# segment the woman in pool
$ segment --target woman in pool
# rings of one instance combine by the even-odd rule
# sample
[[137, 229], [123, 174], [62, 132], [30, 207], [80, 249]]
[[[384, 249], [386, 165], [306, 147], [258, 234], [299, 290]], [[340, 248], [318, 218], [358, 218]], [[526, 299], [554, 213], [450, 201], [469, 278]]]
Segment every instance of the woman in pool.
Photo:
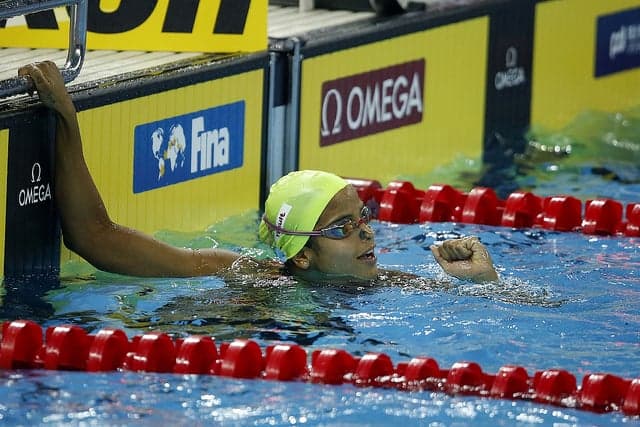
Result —
[[[84, 160], [80, 132], [75, 108], [56, 65], [49, 61], [20, 67], [19, 74], [32, 80], [43, 104], [54, 111], [57, 119], [55, 157], [55, 198], [59, 211], [65, 245], [101, 270], [134, 276], [186, 277], [208, 275], [226, 276], [235, 270], [278, 271], [311, 281], [374, 281], [380, 273], [376, 261], [374, 234], [368, 223], [369, 215], [354, 187], [338, 176], [321, 171], [298, 171], [285, 176], [273, 185], [265, 206], [265, 213], [260, 225], [260, 238], [284, 253], [287, 259], [283, 266], [278, 263], [250, 260], [232, 251], [217, 249], [204, 250], [174, 247], [138, 231], [112, 222], [109, 216]], [[483, 282], [497, 281], [497, 275], [487, 251], [475, 236], [447, 241], [431, 249], [436, 260], [448, 274], [461, 279]]]

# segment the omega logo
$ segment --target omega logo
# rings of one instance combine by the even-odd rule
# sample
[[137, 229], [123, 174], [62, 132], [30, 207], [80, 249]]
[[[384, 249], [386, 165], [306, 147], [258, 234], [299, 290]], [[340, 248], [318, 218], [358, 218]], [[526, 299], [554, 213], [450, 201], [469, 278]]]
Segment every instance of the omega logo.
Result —
[[524, 68], [518, 65], [518, 52], [516, 48], [511, 46], [506, 50], [505, 59], [505, 64], [506, 70], [497, 72], [494, 78], [494, 85], [497, 90], [501, 90], [521, 85], [526, 82], [525, 72]]
[[421, 121], [424, 108], [423, 100], [424, 76], [424, 60], [419, 60], [325, 82], [322, 87], [320, 145], [324, 146], [419, 122]]
[[31, 186], [21, 189], [18, 193], [18, 203], [20, 207], [41, 203], [52, 199], [52, 195], [50, 185], [49, 183], [40, 183], [42, 178], [42, 168], [39, 162], [35, 162], [32, 166], [31, 171]]

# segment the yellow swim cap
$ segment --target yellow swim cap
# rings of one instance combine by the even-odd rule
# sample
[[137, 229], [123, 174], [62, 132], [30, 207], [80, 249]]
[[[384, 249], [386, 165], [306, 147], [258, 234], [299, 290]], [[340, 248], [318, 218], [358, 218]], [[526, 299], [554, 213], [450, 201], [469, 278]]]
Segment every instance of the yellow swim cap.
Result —
[[[307, 232], [313, 230], [321, 214], [336, 193], [348, 185], [347, 181], [332, 173], [310, 170], [292, 172], [282, 177], [271, 186], [270, 192], [265, 204], [265, 217], [268, 222], [282, 229], [293, 231]], [[263, 218], [259, 227], [259, 236], [262, 241], [282, 251], [288, 260], [297, 254], [304, 246], [309, 238], [308, 236], [297, 236], [280, 233], [267, 225]]]

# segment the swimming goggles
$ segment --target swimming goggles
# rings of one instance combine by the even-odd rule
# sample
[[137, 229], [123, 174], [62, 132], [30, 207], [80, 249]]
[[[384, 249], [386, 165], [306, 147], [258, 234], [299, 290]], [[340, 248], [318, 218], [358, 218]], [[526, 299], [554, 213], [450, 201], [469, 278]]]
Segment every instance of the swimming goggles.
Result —
[[371, 219], [371, 214], [370, 210], [367, 206], [363, 206], [358, 219], [346, 218], [322, 229], [307, 232], [303, 231], [299, 231], [287, 230], [272, 223], [263, 215], [263, 220], [270, 229], [281, 234], [296, 236], [320, 236], [336, 240], [344, 239], [350, 235], [355, 230], [359, 228], [361, 224], [368, 224]]

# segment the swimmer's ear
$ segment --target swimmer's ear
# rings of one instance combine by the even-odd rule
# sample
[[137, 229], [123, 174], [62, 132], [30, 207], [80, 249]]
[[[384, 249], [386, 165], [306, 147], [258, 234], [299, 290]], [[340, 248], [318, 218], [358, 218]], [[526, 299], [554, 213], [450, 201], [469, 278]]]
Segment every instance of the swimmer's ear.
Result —
[[310, 249], [304, 246], [291, 260], [297, 267], [303, 270], [309, 269], [311, 265], [311, 259], [312, 255]]

